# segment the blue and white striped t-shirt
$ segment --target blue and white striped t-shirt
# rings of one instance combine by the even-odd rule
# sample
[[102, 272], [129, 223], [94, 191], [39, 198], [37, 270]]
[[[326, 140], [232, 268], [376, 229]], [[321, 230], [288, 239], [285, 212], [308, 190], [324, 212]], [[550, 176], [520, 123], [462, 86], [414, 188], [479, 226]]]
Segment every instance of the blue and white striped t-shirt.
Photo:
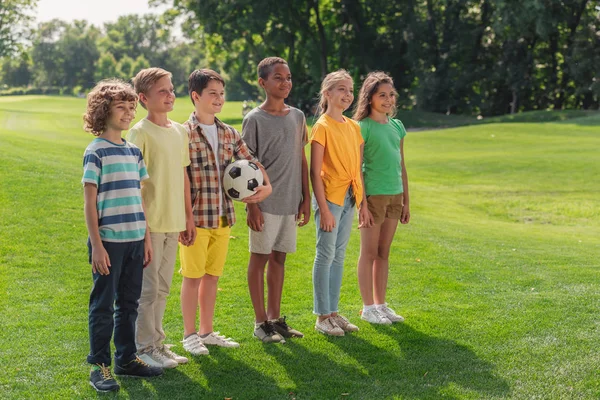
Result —
[[101, 239], [108, 242], [129, 242], [142, 240], [145, 234], [146, 226], [142, 204], [140, 181], [149, 178], [140, 148], [124, 140], [122, 144], [116, 144], [104, 139], [98, 138], [89, 144], [84, 153], [83, 166], [84, 171], [82, 183], [91, 183], [97, 186], [98, 190], [97, 199], [97, 206], [99, 222], [99, 231]]

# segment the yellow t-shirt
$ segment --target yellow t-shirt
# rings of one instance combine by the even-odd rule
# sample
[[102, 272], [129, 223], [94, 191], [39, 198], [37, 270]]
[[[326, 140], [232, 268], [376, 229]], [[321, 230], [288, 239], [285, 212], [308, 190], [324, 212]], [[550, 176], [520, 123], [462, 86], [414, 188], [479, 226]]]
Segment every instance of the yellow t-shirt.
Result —
[[360, 126], [354, 120], [344, 117], [345, 122], [339, 122], [324, 113], [312, 127], [311, 140], [320, 144], [325, 147], [322, 167], [320, 175], [323, 181], [326, 199], [335, 204], [343, 206], [345, 195], [351, 185], [358, 207], [362, 201], [363, 189], [361, 177], [361, 166], [360, 147], [364, 142], [360, 132]]
[[150, 178], [144, 181], [142, 187], [142, 196], [144, 201], [147, 221], [151, 232], [179, 232], [185, 230], [185, 221], [184, 174], [183, 168], [187, 167], [190, 163], [187, 132], [183, 126], [171, 120], [171, 127], [167, 128], [159, 126], [144, 118], [132, 127], [127, 135], [127, 140], [139, 147], [142, 153]]

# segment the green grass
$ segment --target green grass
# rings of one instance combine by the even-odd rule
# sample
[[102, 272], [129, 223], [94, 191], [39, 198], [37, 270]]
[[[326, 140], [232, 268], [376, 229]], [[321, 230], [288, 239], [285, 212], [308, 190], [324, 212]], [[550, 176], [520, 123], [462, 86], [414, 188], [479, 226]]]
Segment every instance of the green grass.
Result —
[[[314, 255], [314, 223], [300, 230], [298, 252], [288, 257], [283, 309], [294, 327], [303, 331], [307, 337], [280, 345], [263, 345], [251, 337], [253, 315], [246, 285], [247, 235], [241, 206], [217, 300], [215, 327], [242, 343], [240, 349], [218, 349], [154, 380], [123, 380], [120, 394], [99, 397], [87, 383], [87, 302], [92, 279], [86, 253], [81, 180], [81, 155], [92, 137], [81, 130], [85, 100], [53, 97], [0, 98], [0, 356], [0, 398], [109, 398], [360, 399], [392, 398], [415, 399], [566, 399], [595, 399], [600, 397], [599, 313], [600, 193], [598, 150], [600, 119], [591, 114], [567, 121], [551, 116], [556, 123], [500, 123], [409, 134], [404, 147], [410, 180], [412, 222], [399, 230], [393, 243], [388, 297], [392, 307], [406, 316], [406, 323], [389, 327], [371, 326], [359, 320], [360, 299], [355, 272], [359, 241], [358, 232], [354, 232], [347, 252], [340, 310], [360, 326], [361, 332], [341, 338], [328, 338], [313, 332], [311, 269]], [[164, 320], [168, 339], [181, 352], [182, 323], [179, 308], [180, 277], [176, 273]], [[241, 104], [228, 103], [221, 119], [240, 125]], [[173, 119], [183, 121], [192, 109], [186, 99], [179, 99]]]

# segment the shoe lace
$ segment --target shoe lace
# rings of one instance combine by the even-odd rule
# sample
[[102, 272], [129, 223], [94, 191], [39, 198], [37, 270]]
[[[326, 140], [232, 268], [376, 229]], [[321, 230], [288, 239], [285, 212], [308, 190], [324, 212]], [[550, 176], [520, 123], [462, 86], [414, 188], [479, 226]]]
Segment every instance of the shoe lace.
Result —
[[275, 330], [271, 321], [266, 321], [262, 324], [262, 328], [267, 335], [271, 335], [275, 333]]
[[287, 323], [286, 322], [286, 316], [282, 316], [284, 317], [278, 319], [276, 323], [282, 327], [283, 329], [288, 330], [289, 327]]
[[131, 362], [134, 362], [142, 366], [143, 367], [150, 367], [150, 365], [143, 361], [143, 360], [136, 356], [136, 358]]
[[103, 379], [104, 380], [114, 379], [112, 377], [112, 375], [110, 369], [103, 363], [101, 364], [96, 364], [100, 369]]

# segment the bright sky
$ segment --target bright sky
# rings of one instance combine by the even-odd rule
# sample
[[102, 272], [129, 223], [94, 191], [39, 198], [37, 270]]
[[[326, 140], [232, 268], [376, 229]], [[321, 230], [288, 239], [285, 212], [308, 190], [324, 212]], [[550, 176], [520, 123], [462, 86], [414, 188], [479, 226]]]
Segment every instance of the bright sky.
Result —
[[38, 22], [47, 21], [56, 18], [68, 21], [72, 21], [76, 19], [84, 19], [93, 24], [99, 26], [108, 21], [114, 21], [121, 15], [133, 14], [160, 13], [168, 8], [164, 6], [157, 8], [148, 6], [148, 0], [38, 0], [37, 13], [36, 18]]

